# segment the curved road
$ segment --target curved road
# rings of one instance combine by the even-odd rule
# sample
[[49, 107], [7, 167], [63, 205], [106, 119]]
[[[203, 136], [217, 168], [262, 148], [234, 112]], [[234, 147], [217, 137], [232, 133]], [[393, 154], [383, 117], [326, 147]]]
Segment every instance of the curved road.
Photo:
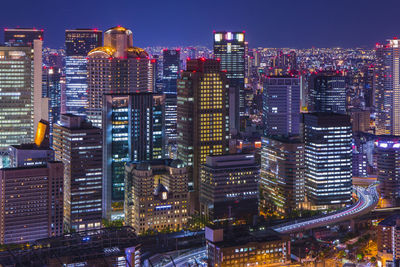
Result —
[[338, 212], [330, 213], [325, 216], [317, 218], [286, 224], [277, 226], [273, 228], [276, 231], [283, 234], [295, 233], [295, 232], [307, 230], [343, 221], [359, 216], [363, 215], [373, 210], [376, 206], [378, 202], [379, 198], [376, 187], [377, 187], [377, 183], [366, 188], [354, 186], [354, 188], [357, 193], [359, 200], [354, 204]]

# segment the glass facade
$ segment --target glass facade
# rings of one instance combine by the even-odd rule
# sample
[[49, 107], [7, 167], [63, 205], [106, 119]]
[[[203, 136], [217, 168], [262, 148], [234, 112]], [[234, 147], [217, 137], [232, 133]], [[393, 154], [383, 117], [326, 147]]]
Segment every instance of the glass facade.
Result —
[[163, 138], [164, 134], [163, 123], [163, 96], [150, 93], [134, 93], [130, 94], [104, 94], [104, 101], [105, 105], [103, 117], [105, 127], [103, 128], [104, 142], [103, 156], [104, 160], [103, 165], [105, 175], [103, 183], [103, 215], [110, 218], [112, 212], [122, 211], [122, 203], [124, 199], [124, 188], [125, 166], [128, 162], [133, 162], [163, 158], [164, 153], [163, 146]]
[[[221, 70], [226, 71], [226, 74], [229, 81], [229, 86], [235, 88], [236, 100], [235, 106], [238, 106], [240, 111], [240, 115], [244, 115], [245, 111], [245, 96], [244, 89], [245, 67], [245, 52], [246, 48], [245, 39], [245, 32], [214, 32], [214, 55], [215, 59], [219, 59], [220, 61]], [[239, 114], [236, 114], [237, 116], [236, 120], [239, 120]], [[238, 126], [238, 121], [236, 125]]]
[[324, 113], [309, 113], [304, 115], [305, 164], [305, 170], [306, 188], [308, 200], [315, 206], [319, 206], [324, 209], [333, 206], [339, 206], [350, 203], [352, 198], [352, 129], [349, 116], [345, 115]]
[[66, 30], [65, 35], [66, 56], [65, 61], [66, 91], [65, 95], [66, 99], [66, 110], [68, 113], [79, 114], [86, 114], [87, 102], [87, 54], [93, 49], [102, 45], [102, 32], [95, 29], [79, 29], [75, 30]]
[[312, 110], [315, 112], [331, 112], [335, 113], [346, 114], [346, 78], [336, 73], [323, 72], [314, 76], [311, 83], [311, 90], [310, 94], [312, 105]]
[[65, 94], [66, 100], [65, 106], [68, 113], [77, 114], [85, 114], [86, 109], [87, 105], [87, 61], [86, 57], [76, 56], [66, 56], [65, 61], [66, 90]]
[[6, 150], [11, 145], [26, 143], [32, 143], [34, 132], [33, 118], [34, 118], [33, 104], [34, 94], [34, 72], [33, 49], [30, 47], [4, 47], [0, 46], [0, 134], [0, 150]]
[[268, 77], [265, 81], [263, 95], [263, 109], [264, 131], [265, 135], [298, 135], [300, 126], [300, 82], [299, 78], [293, 77]]
[[42, 97], [49, 98], [48, 107], [48, 119], [50, 127], [50, 144], [52, 144], [53, 126], [60, 119], [61, 109], [61, 87], [62, 73], [60, 68], [54, 67], [49, 67], [51, 68], [44, 67], [42, 71]]

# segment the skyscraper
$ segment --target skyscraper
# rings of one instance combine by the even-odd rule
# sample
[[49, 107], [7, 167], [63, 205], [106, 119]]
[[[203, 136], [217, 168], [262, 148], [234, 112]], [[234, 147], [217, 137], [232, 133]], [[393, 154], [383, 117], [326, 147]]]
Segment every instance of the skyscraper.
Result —
[[128, 94], [105, 94], [104, 99], [103, 120], [104, 124], [103, 131], [103, 140], [104, 144], [103, 155], [103, 167], [104, 171], [103, 188], [103, 216], [109, 218], [115, 218], [122, 215], [122, 205], [124, 198], [124, 191], [125, 165], [129, 162], [133, 161], [135, 162], [163, 158], [164, 154], [162, 138], [164, 134], [162, 120], [163, 96], [150, 93], [132, 93]]
[[298, 77], [282, 76], [270, 76], [265, 79], [263, 97], [263, 107], [264, 131], [265, 135], [299, 135], [300, 117], [300, 81]]
[[0, 86], [1, 90], [0, 107], [0, 150], [6, 150], [9, 146], [24, 143], [31, 143], [35, 132], [34, 127], [42, 117], [42, 112], [41, 108], [42, 96], [42, 41], [38, 40], [34, 40], [33, 47], [29, 46], [0, 46]]
[[165, 127], [166, 151], [170, 150], [170, 146], [176, 146], [177, 130], [177, 79], [179, 78], [180, 68], [180, 49], [173, 50], [165, 49], [163, 51], [163, 92], [166, 96], [165, 101]]
[[7, 45], [14, 46], [33, 46], [34, 40], [43, 40], [44, 34], [44, 30], [42, 29], [28, 28], [16, 28], [12, 29], [4, 29], [4, 41]]
[[245, 67], [245, 32], [224, 32], [214, 32], [214, 55], [215, 59], [220, 59], [221, 63], [221, 70], [227, 71], [225, 72], [229, 82], [229, 86], [235, 88], [235, 97], [234, 102], [230, 104], [240, 108], [236, 110], [235, 118], [231, 118], [234, 128], [239, 129], [240, 116], [242, 116], [245, 112], [245, 98], [244, 89]]
[[376, 50], [376, 71], [374, 87], [375, 85], [375, 101], [377, 113], [376, 116], [376, 134], [383, 134], [400, 135], [400, 41], [396, 38], [394, 39], [388, 40], [388, 44], [384, 45], [377, 45]]
[[48, 99], [48, 119], [50, 127], [50, 144], [52, 141], [53, 125], [60, 119], [61, 111], [61, 100], [62, 78], [62, 69], [55, 67], [44, 67], [42, 71], [42, 78], [43, 76], [42, 83], [43, 81], [42, 88], [42, 97]]
[[178, 116], [177, 125], [178, 137], [177, 141], [178, 145], [178, 159], [182, 160], [189, 169], [189, 188], [195, 194], [191, 194], [191, 209], [198, 208], [199, 172], [200, 165], [206, 162], [206, 156], [211, 155], [220, 155], [228, 152], [229, 122], [228, 87], [226, 77], [224, 72], [220, 71], [220, 62], [216, 60], [202, 58], [187, 61], [187, 70], [181, 73], [181, 77], [178, 81], [178, 97], [177, 112]]
[[87, 55], [94, 48], [102, 46], [102, 31], [95, 29], [78, 29], [74, 30], [65, 30], [65, 46], [66, 48], [65, 67], [66, 84], [65, 103], [67, 113], [80, 114], [85, 114], [87, 106]]
[[163, 92], [166, 93], [172, 94], [176, 94], [177, 79], [179, 78], [180, 66], [180, 49], [164, 49], [163, 52], [163, 78], [164, 88]]
[[154, 68], [152, 64], [154, 64], [145, 50], [133, 46], [133, 36], [130, 30], [120, 26], [107, 30], [104, 34], [104, 46], [95, 48], [88, 53], [88, 107], [87, 112], [89, 121], [95, 126], [102, 127], [102, 120], [103, 94], [108, 93], [153, 92], [154, 86], [154, 79], [153, 74]]
[[310, 77], [311, 79], [310, 87], [311, 89], [310, 95], [311, 101], [311, 110], [314, 112], [328, 112], [335, 113], [346, 114], [346, 84], [345, 77], [338, 73], [334, 72], [321, 72], [323, 73], [314, 74]]
[[260, 194], [260, 211], [264, 213], [274, 211], [285, 215], [289, 215], [293, 211], [300, 208], [304, 202], [305, 198], [304, 165], [304, 145], [299, 138], [292, 137], [288, 137], [272, 136], [274, 137], [263, 138], [262, 142], [261, 165]]
[[352, 132], [350, 119], [349, 115], [322, 113], [309, 113], [304, 115], [304, 122], [305, 162], [305, 172], [306, 194], [311, 207], [319, 209], [325, 209], [331, 207], [340, 207], [351, 202], [352, 194]]
[[64, 220], [68, 228], [78, 230], [86, 230], [100, 227], [102, 216], [102, 140], [101, 129], [94, 127], [81, 116], [69, 114], [61, 114], [60, 124], [54, 124], [53, 147], [55, 151], [55, 159], [64, 163]]

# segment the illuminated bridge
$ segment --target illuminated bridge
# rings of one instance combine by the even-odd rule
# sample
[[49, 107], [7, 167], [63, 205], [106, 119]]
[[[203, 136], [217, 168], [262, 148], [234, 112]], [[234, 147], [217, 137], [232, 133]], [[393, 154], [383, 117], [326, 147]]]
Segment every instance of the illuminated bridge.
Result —
[[308, 230], [315, 228], [329, 225], [335, 223], [344, 221], [366, 214], [375, 209], [379, 199], [379, 196], [377, 192], [377, 182], [367, 188], [360, 187], [358, 186], [354, 186], [354, 190], [358, 197], [358, 201], [350, 206], [338, 211], [314, 218], [302, 220], [298, 220], [284, 224], [278, 225], [272, 228], [276, 231], [283, 234], [288, 234]]

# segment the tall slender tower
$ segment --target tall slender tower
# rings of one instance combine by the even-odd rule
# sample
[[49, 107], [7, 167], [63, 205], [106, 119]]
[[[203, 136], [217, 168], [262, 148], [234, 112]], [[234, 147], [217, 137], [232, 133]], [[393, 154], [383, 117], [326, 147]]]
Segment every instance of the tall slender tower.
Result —
[[77, 29], [73, 30], [65, 30], [65, 44], [66, 50], [65, 65], [66, 87], [65, 100], [66, 112], [74, 114], [85, 114], [87, 106], [87, 54], [94, 48], [102, 46], [102, 31], [95, 29]]
[[117, 26], [108, 30], [104, 33], [104, 46], [95, 48], [88, 53], [88, 107], [87, 112], [89, 121], [95, 126], [102, 127], [102, 118], [103, 94], [108, 93], [123, 93], [146, 92], [153, 92], [154, 83], [153, 74], [153, 64], [145, 50], [133, 46], [133, 38], [132, 31], [121, 26]]
[[232, 103], [236, 107], [235, 114], [235, 118], [231, 118], [232, 122], [233, 128], [239, 129], [240, 116], [245, 113], [245, 95], [244, 91], [245, 67], [245, 52], [246, 48], [245, 37], [245, 32], [226, 32], [224, 31], [220, 32], [214, 32], [214, 57], [221, 60], [221, 70], [225, 70], [229, 82], [229, 86], [235, 89], [235, 98]]
[[181, 77], [178, 81], [178, 102], [177, 109], [178, 119], [177, 123], [178, 135], [178, 159], [182, 160], [189, 168], [189, 188], [191, 191], [190, 201], [192, 211], [199, 208], [199, 201], [198, 197], [199, 187], [199, 171], [200, 165], [206, 162], [206, 156], [211, 155], [220, 155], [228, 152], [229, 125], [229, 121], [228, 87], [226, 77], [224, 72], [220, 71], [220, 62], [216, 60], [202, 58], [187, 61], [187, 70], [181, 73]]
[[377, 60], [376, 64], [375, 87], [375, 99], [377, 111], [377, 115], [376, 124], [377, 134], [383, 134], [400, 135], [400, 40], [396, 38], [388, 40], [388, 44], [384, 45], [377, 45], [376, 50], [376, 54]]
[[177, 130], [177, 110], [176, 112], [177, 104], [177, 80], [179, 76], [180, 68], [180, 49], [173, 50], [163, 49], [163, 92], [166, 96], [165, 101], [165, 111], [164, 115], [165, 121], [165, 135], [166, 147], [165, 151], [168, 151], [176, 146]]
[[375, 50], [376, 48], [376, 59], [374, 71], [373, 88], [375, 100], [376, 115], [375, 122], [375, 133], [379, 135], [390, 134], [390, 126], [391, 100], [392, 90], [388, 85], [386, 81], [386, 77], [384, 77], [388, 75], [388, 65], [386, 64], [388, 55], [387, 54], [387, 45], [377, 44]]

